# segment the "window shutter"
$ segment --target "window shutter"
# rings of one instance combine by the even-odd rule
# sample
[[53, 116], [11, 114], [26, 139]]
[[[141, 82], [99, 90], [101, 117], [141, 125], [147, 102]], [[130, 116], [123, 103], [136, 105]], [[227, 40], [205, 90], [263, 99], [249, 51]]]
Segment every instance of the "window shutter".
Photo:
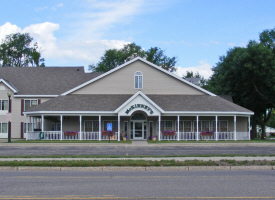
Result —
[[21, 122], [21, 138], [24, 138], [24, 122]]
[[23, 115], [24, 109], [24, 99], [21, 99], [21, 114], [23, 117], [24, 113]]
[[9, 109], [11, 114], [12, 110], [12, 100], [10, 100]]
[[41, 104], [41, 99], [38, 99], [38, 105]]

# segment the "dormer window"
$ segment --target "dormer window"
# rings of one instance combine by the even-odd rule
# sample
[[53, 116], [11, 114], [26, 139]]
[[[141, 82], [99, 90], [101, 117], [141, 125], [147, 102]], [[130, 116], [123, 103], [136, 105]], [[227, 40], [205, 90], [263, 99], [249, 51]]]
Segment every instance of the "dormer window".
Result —
[[142, 87], [143, 84], [142, 76], [143, 78], [143, 76], [141, 72], [136, 72], [135, 75], [135, 89], [142, 89], [143, 85]]

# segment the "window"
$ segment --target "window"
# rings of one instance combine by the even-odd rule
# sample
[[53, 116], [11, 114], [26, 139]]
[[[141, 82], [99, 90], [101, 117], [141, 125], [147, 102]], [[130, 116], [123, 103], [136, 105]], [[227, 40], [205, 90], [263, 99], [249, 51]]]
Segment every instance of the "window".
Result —
[[[198, 129], [199, 132], [204, 131], [210, 131], [210, 122], [208, 121], [199, 121], [198, 128], [199, 126], [199, 131]], [[195, 121], [193, 122], [194, 132], [198, 131], [197, 130], [197, 121]]]
[[[180, 121], [179, 131], [182, 132], [191, 132], [192, 128], [192, 122], [190, 121]], [[178, 128], [177, 125], [177, 120], [175, 124], [176, 126], [175, 130], [178, 131], [177, 128]]]
[[8, 100], [0, 100], [1, 110], [8, 110]]
[[85, 132], [98, 132], [99, 130], [99, 121], [85, 121], [85, 129], [84, 127]]
[[131, 119], [132, 120], [146, 120], [146, 117], [141, 113], [137, 113], [133, 115]]
[[0, 133], [8, 133], [8, 123], [0, 123]]
[[24, 133], [31, 132], [32, 130], [32, 123], [24, 123]]
[[[228, 130], [228, 128], [227, 121], [218, 121], [217, 128], [218, 126], [218, 132], [227, 132]], [[215, 131], [216, 131], [216, 121], [212, 121], [212, 130]]]
[[24, 111], [28, 110], [29, 108], [35, 105], [38, 105], [38, 100], [37, 99], [35, 100], [24, 100]]
[[141, 72], [136, 72], [135, 75], [135, 89], [142, 89], [143, 85], [142, 87], [143, 84], [142, 76], [143, 78], [143, 76]]
[[[168, 130], [173, 130], [173, 121], [168, 120], [170, 121], [165, 120], [163, 121], [161, 121], [161, 130], [162, 132]], [[157, 124], [157, 131], [158, 129], [158, 122]]]

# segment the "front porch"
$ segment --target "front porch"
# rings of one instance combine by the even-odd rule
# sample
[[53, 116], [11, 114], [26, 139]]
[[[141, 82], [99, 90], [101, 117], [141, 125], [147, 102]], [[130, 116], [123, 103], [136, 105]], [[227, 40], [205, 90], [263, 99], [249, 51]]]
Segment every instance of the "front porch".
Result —
[[[107, 123], [111, 123], [114, 134], [110, 138], [110, 140], [116, 140], [120, 141], [125, 135], [130, 140], [146, 140], [156, 137], [158, 141], [164, 140], [185, 141], [194, 140], [192, 141], [207, 140], [217, 141], [222, 140], [250, 140], [249, 128], [250, 126], [250, 116], [237, 115], [229, 116], [221, 116], [215, 115], [209, 116], [191, 115], [151, 116], [146, 115], [144, 112], [135, 112], [131, 116], [99, 115], [51, 115], [29, 116], [24, 129], [26, 130], [25, 135], [26, 140], [95, 140], [99, 141], [104, 140], [109, 140], [109, 136], [102, 135], [102, 131], [107, 131]], [[165, 133], [169, 131], [169, 136]]]

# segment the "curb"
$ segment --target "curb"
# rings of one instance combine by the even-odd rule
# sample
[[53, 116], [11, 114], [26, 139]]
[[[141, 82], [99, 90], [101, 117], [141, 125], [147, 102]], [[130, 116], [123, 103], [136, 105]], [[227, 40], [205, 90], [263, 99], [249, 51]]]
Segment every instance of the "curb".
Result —
[[275, 166], [269, 166], [265, 165], [263, 166], [184, 166], [162, 167], [27, 167], [29, 166], [23, 167], [0, 167], [0, 171], [208, 171], [229, 170], [275, 170]]

